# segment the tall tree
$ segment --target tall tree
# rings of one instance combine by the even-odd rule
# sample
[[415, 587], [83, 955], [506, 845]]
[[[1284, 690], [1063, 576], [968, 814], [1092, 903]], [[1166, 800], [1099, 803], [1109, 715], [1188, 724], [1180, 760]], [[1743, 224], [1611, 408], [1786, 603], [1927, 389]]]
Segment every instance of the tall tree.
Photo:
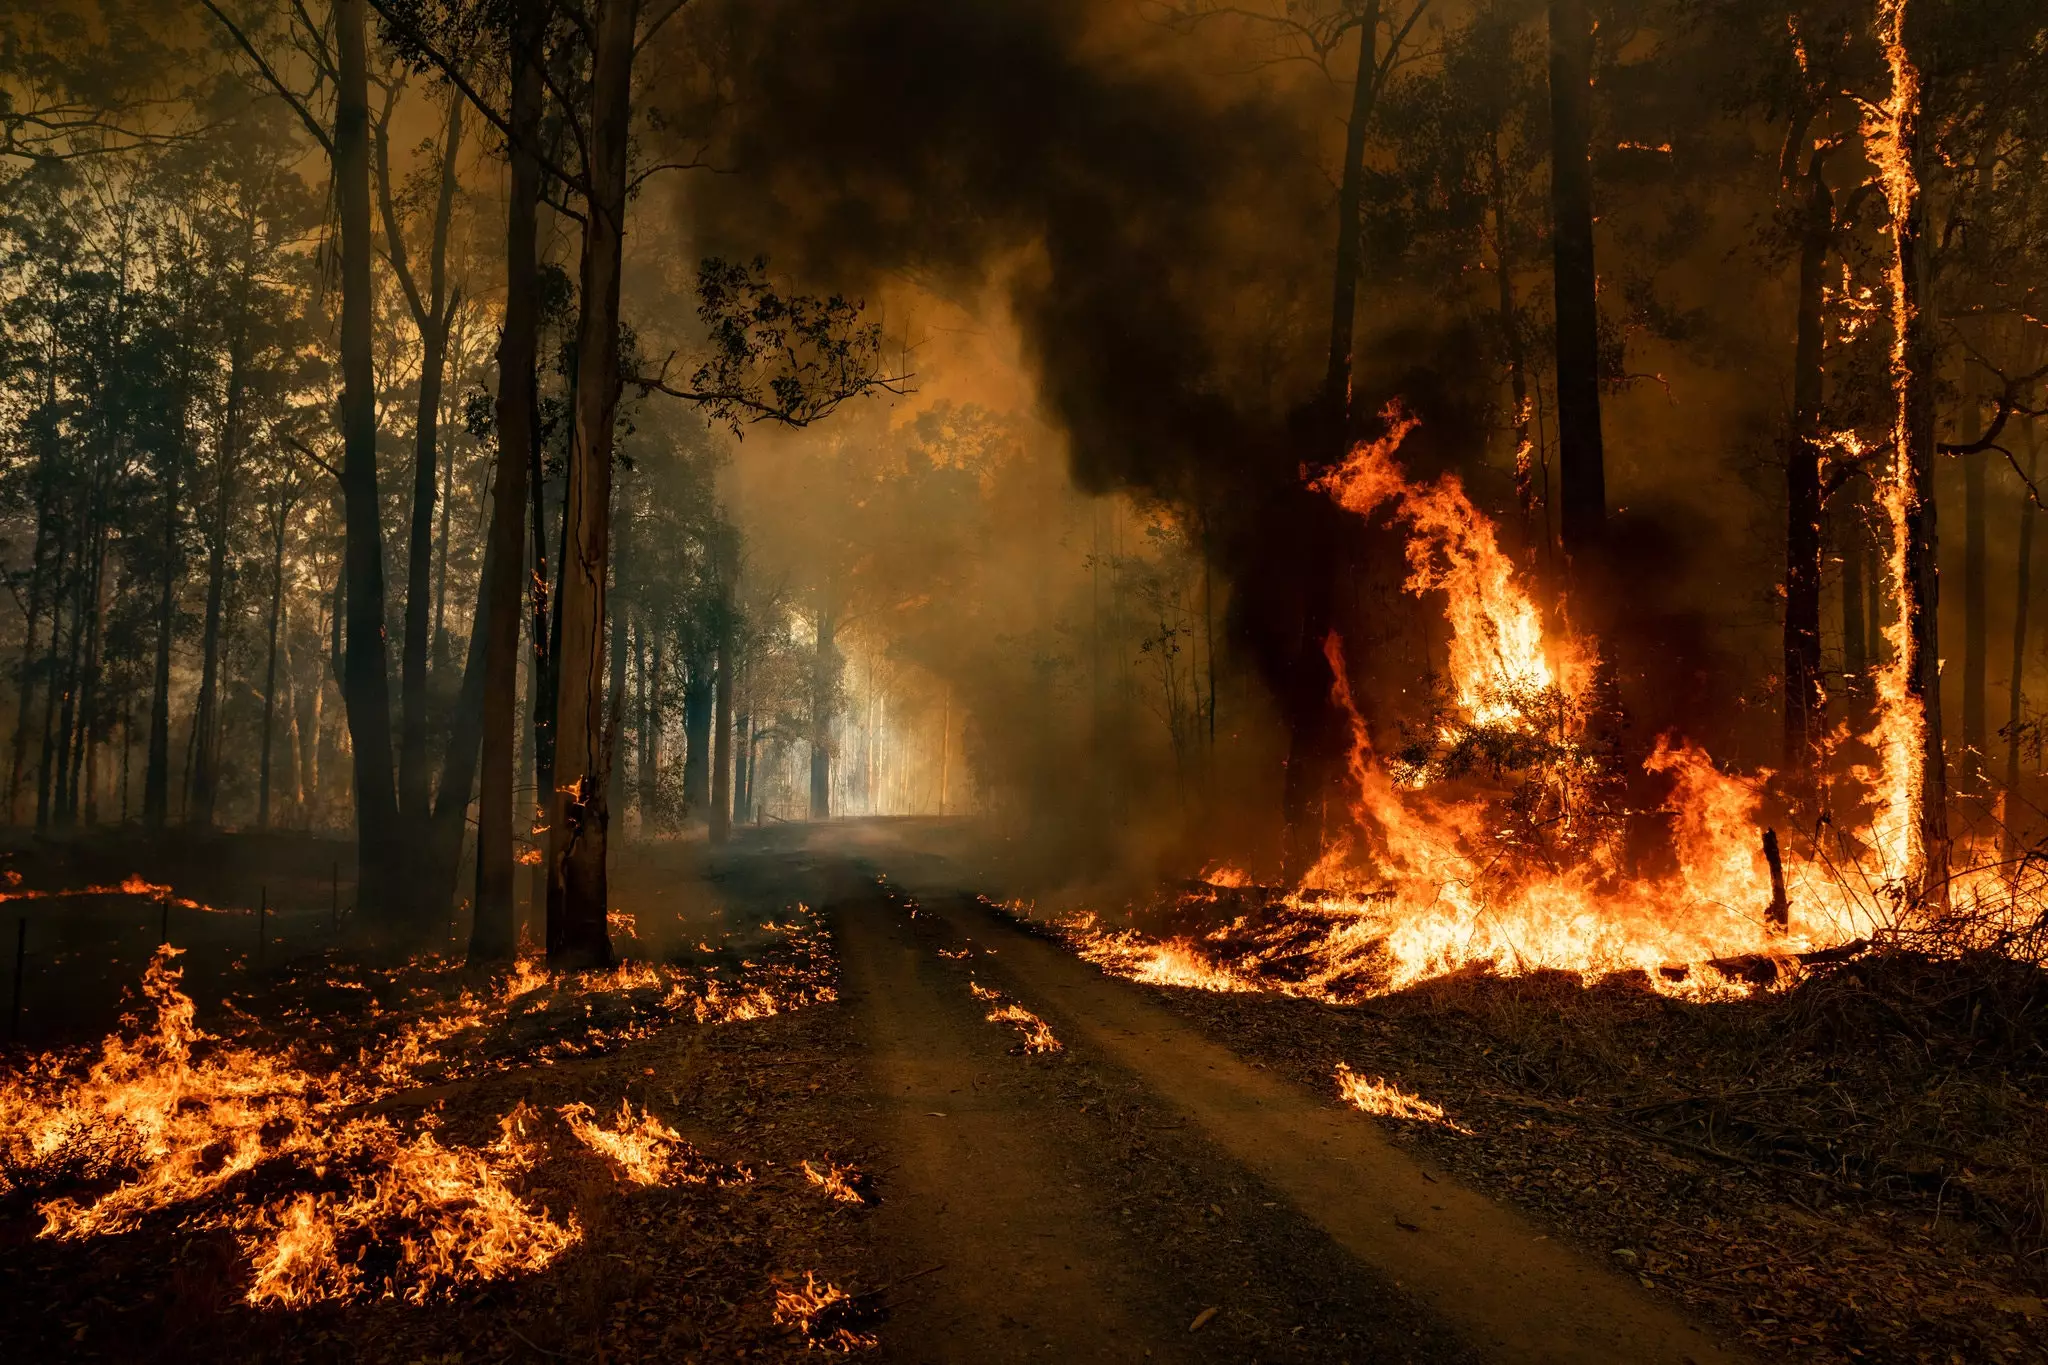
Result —
[[506, 301], [498, 351], [497, 446], [489, 538], [491, 573], [486, 629], [486, 673], [478, 813], [476, 901], [469, 957], [476, 962], [504, 961], [516, 951], [513, 834], [518, 647], [524, 531], [528, 496], [528, 466], [537, 451], [537, 217], [542, 188], [540, 165], [534, 153], [543, 102], [542, 75], [536, 59], [545, 18], [543, 0], [514, 0], [507, 37], [511, 67], [506, 156], [510, 163], [506, 239]]
[[603, 709], [614, 420], [620, 396], [619, 308], [637, 0], [604, 0], [595, 7], [587, 137], [586, 194], [574, 422], [569, 469], [558, 654], [560, 689], [556, 704], [554, 772], [549, 804], [547, 948], [551, 963], [570, 966], [604, 965], [612, 960], [607, 925], [607, 731]]
[[1568, 558], [1596, 554], [1604, 533], [1606, 502], [1600, 392], [1600, 352], [1591, 155], [1594, 34], [1586, 0], [1549, 0], [1549, 65], [1551, 108], [1556, 387], [1559, 434], [1560, 520], [1563, 546]]

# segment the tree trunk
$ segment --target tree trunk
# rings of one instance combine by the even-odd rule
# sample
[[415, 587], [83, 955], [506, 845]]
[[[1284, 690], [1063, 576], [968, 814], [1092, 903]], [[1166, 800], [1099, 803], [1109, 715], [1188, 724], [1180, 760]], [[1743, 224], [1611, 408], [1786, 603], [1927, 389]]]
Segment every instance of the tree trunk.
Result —
[[1869, 635], [1875, 631], [1875, 623], [1868, 620], [1865, 609], [1866, 576], [1865, 539], [1856, 502], [1844, 490], [1837, 493], [1834, 521], [1834, 542], [1841, 556], [1841, 593], [1844, 673], [1847, 691], [1854, 705], [1867, 697], [1870, 660]]
[[645, 735], [642, 751], [643, 765], [639, 773], [639, 804], [643, 831], [650, 831], [662, 825], [660, 802], [660, 773], [663, 755], [665, 652], [663, 635], [657, 629], [652, 642], [649, 674], [643, 698]]
[[1893, 337], [1892, 377], [1895, 396], [1890, 501], [1893, 509], [1893, 560], [1899, 606], [1898, 707], [1909, 732], [1895, 741], [1903, 751], [1890, 753], [1894, 778], [1906, 781], [1906, 853], [1898, 874], [1938, 905], [1947, 899], [1948, 840], [1938, 627], [1938, 541], [1934, 480], [1936, 445], [1936, 348], [1925, 252], [1926, 211], [1920, 189], [1919, 77], [1904, 43], [1904, 0], [1889, 0], [1879, 9], [1893, 86], [1885, 111], [1891, 145], [1879, 156], [1891, 216], [1894, 251], [1890, 284]]
[[1987, 746], [1987, 703], [1988, 639], [1986, 538], [1985, 534], [1987, 451], [1962, 455], [1965, 493], [1964, 598], [1965, 635], [1962, 677], [1962, 729], [1957, 778], [1960, 791], [1973, 795], [1982, 794]]
[[513, 843], [516, 709], [521, 578], [528, 467], [537, 442], [537, 220], [541, 173], [533, 152], [543, 95], [537, 58], [542, 0], [518, 0], [512, 30], [511, 171], [507, 227], [507, 293], [498, 355], [497, 454], [487, 558], [490, 568], [485, 617], [485, 685], [482, 704], [481, 779], [478, 808], [476, 894], [469, 957], [472, 964], [511, 960], [517, 947]]
[[1527, 380], [1512, 273], [1510, 208], [1496, 134], [1487, 141], [1489, 195], [1492, 201], [1496, 255], [1498, 323], [1508, 374], [1513, 415], [1513, 479], [1523, 538], [1538, 565], [1547, 560], [1547, 548], [1538, 531], [1534, 452], [1530, 437], [1531, 416]]
[[[532, 549], [531, 596], [532, 612], [528, 688], [531, 713], [532, 771], [534, 782], [534, 804], [529, 826], [534, 833], [546, 832], [552, 807], [554, 707], [557, 673], [553, 644], [559, 619], [558, 577], [550, 579], [547, 550], [546, 500], [538, 431], [530, 452], [529, 475]], [[535, 910], [545, 906], [548, 898], [549, 867], [545, 857], [532, 865], [529, 887], [529, 903]]]
[[239, 416], [243, 385], [243, 339], [238, 335], [230, 347], [230, 373], [217, 462], [217, 485], [209, 543], [206, 609], [202, 649], [201, 680], [196, 713], [197, 741], [190, 821], [203, 829], [212, 827], [219, 779], [219, 680], [227, 550], [239, 457]]
[[711, 742], [715, 687], [715, 646], [700, 646], [686, 659], [683, 692], [684, 752], [683, 797], [685, 811], [693, 817], [707, 812], [710, 800]]
[[815, 648], [812, 677], [809, 783], [809, 818], [813, 820], [829, 819], [831, 814], [832, 734], [838, 695], [840, 659], [834, 641], [834, 610], [821, 594], [817, 615]]
[[1604, 460], [1599, 388], [1599, 337], [1594, 249], [1591, 160], [1591, 88], [1594, 39], [1586, 0], [1549, 0], [1549, 71], [1552, 129], [1552, 194], [1556, 336], [1556, 383], [1559, 433], [1561, 536], [1567, 558], [1596, 552], [1604, 532], [1605, 510]]
[[741, 651], [740, 673], [736, 680], [740, 691], [742, 712], [737, 723], [738, 734], [734, 786], [734, 820], [744, 824], [752, 818], [753, 794], [754, 726], [751, 690], [751, 668], [745, 651]]
[[1820, 153], [1810, 163], [1799, 264], [1793, 391], [1793, 427], [1786, 460], [1787, 523], [1783, 644], [1783, 766], [1797, 786], [1811, 782], [1818, 743], [1826, 727], [1820, 628], [1822, 569], [1821, 407], [1824, 397], [1822, 313], [1826, 263], [1834, 228], [1834, 211]]
[[378, 932], [419, 931], [425, 926], [410, 922], [403, 895], [406, 870], [394, 788], [381, 518], [377, 466], [377, 415], [373, 354], [367, 63], [365, 0], [333, 0], [338, 71], [333, 157], [340, 232], [342, 313], [340, 343], [344, 453], [341, 476], [345, 522], [346, 634], [343, 692], [352, 747], [358, 850], [358, 907]]
[[106, 513], [104, 472], [95, 477], [95, 512], [87, 630], [80, 684], [80, 717], [74, 740], [68, 819], [77, 820], [82, 798], [85, 823], [91, 825], [98, 822], [95, 802], [96, 772], [94, 758], [98, 736], [97, 714], [105, 601], [109, 534]]
[[[402, 732], [400, 749], [398, 802], [405, 828], [416, 833], [423, 828], [430, 800], [427, 755], [428, 670], [438, 446], [438, 426], [452, 308], [447, 297], [446, 254], [455, 190], [455, 164], [460, 142], [463, 97], [452, 93], [445, 131], [441, 179], [432, 236], [427, 297], [421, 299], [405, 279], [422, 347], [415, 429], [416, 434], [401, 681]], [[392, 208], [387, 156], [380, 179], [387, 234], [398, 270], [404, 270], [398, 223]]]
[[647, 798], [652, 770], [652, 708], [650, 704], [647, 649], [647, 628], [644, 611], [638, 611], [631, 628], [634, 710], [634, 758], [635, 802], [639, 835], [644, 839], [653, 833], [653, 809]]
[[734, 683], [733, 614], [733, 580], [737, 573], [737, 556], [728, 552], [721, 555], [719, 570], [716, 657], [715, 705], [712, 724], [713, 738], [709, 836], [711, 843], [725, 843], [730, 837], [732, 821], [732, 754]]
[[567, 522], [569, 547], [563, 562], [562, 627], [555, 644], [560, 663], [550, 827], [547, 937], [550, 961], [559, 966], [607, 965], [612, 957], [607, 928], [607, 763], [605, 719], [602, 710], [614, 420], [620, 390], [618, 327], [631, 85], [637, 0], [605, 0], [596, 17], [590, 93], [587, 217], [584, 234], [574, 433], [569, 464]]
[[626, 694], [631, 599], [628, 589], [632, 519], [625, 490], [619, 490], [613, 514], [613, 588], [609, 600], [609, 675], [605, 702], [606, 730], [605, 748], [608, 777], [606, 801], [607, 812], [621, 816], [622, 826], [628, 795], [622, 745]]
[[[1281, 794], [1285, 832], [1284, 872], [1290, 879], [1306, 871], [1320, 855], [1322, 838], [1321, 810], [1332, 757], [1335, 715], [1330, 696], [1330, 671], [1322, 645], [1331, 625], [1331, 598], [1326, 580], [1335, 573], [1335, 532], [1321, 499], [1304, 503], [1296, 557], [1301, 573], [1300, 629], [1284, 700], [1290, 741]], [[1320, 417], [1319, 446], [1312, 459], [1319, 466], [1341, 461], [1350, 437], [1350, 404], [1358, 279], [1361, 273], [1360, 208], [1366, 135], [1377, 95], [1379, 0], [1367, 0], [1359, 22], [1359, 49], [1339, 185], [1337, 236], [1330, 333]], [[813, 798], [817, 789], [814, 760]]]
[[46, 500], [47, 473], [39, 468], [37, 520], [33, 545], [21, 656], [17, 674], [17, 715], [11, 755], [8, 794], [9, 823], [18, 823], [20, 819], [19, 800], [36, 679], [36, 639], [43, 608], [46, 546], [48, 539]]
[[[162, 490], [163, 520], [153, 667], [151, 710], [143, 803], [144, 823], [153, 830], [164, 827], [168, 816], [171, 647], [174, 628], [180, 476], [181, 441], [168, 456]], [[53, 614], [52, 627], [53, 639], [57, 623]]]
[[461, 857], [471, 797], [476, 787], [485, 702], [488, 617], [491, 599], [492, 551], [487, 547], [478, 587], [479, 609], [473, 620], [462, 677], [442, 757], [438, 790], [420, 838], [418, 883], [419, 910], [434, 924], [444, 923], [459, 884]]
[[[2012, 794], [2007, 803], [2007, 839], [2012, 840], [2021, 772], [2020, 755], [2031, 574], [2036, 508], [2030, 495], [2023, 493], [2020, 503], [2013, 636], [2007, 725], [2006, 790]], [[2030, 418], [2025, 421], [2027, 477], [2031, 483], [2036, 475], [2038, 454], [2036, 421]]]
[[259, 831], [268, 830], [270, 823], [273, 741], [278, 675], [280, 633], [284, 617], [283, 563], [287, 528], [292, 502], [289, 493], [281, 490], [273, 524], [273, 592], [268, 615], [264, 705], [259, 765], [259, 793], [257, 827]]

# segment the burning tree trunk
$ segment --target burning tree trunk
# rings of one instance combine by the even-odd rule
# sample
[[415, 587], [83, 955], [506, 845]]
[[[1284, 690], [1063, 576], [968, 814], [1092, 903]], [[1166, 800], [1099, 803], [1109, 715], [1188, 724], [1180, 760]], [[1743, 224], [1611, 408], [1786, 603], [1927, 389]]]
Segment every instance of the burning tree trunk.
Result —
[[1556, 386], [1559, 434], [1561, 535], [1567, 557], [1579, 557], [1596, 550], [1605, 530], [1604, 460], [1599, 387], [1599, 335], [1594, 244], [1590, 145], [1592, 132], [1591, 91], [1594, 36], [1585, 0], [1549, 0], [1549, 71], [1552, 126], [1552, 194], [1556, 336]]
[[602, 703], [614, 419], [620, 392], [618, 330], [631, 86], [637, 0], [606, 0], [596, 15], [591, 75], [587, 215], [584, 231], [574, 434], [570, 455], [561, 627], [556, 643], [560, 672], [550, 824], [547, 936], [550, 961], [565, 966], [602, 965], [612, 961], [606, 918], [607, 754]]
[[517, 0], [511, 24], [510, 172], [506, 241], [506, 304], [498, 352], [497, 451], [483, 624], [485, 643], [475, 906], [469, 955], [472, 963], [508, 961], [517, 949], [512, 837], [519, 626], [528, 465], [536, 447], [537, 266], [537, 215], [541, 189], [540, 170], [534, 151], [544, 93], [536, 60], [543, 6], [540, 0]]
[[1894, 396], [1891, 470], [1883, 498], [1892, 525], [1891, 570], [1898, 586], [1899, 618], [1891, 632], [1893, 655], [1881, 684], [1882, 747], [1886, 772], [1885, 813], [1897, 865], [1889, 870], [1936, 902], [1945, 898], [1948, 844], [1939, 675], [1937, 537], [1933, 466], [1936, 448], [1935, 355], [1926, 279], [1925, 216], [1919, 177], [1920, 78], [1906, 44], [1904, 0], [1880, 0], [1879, 27], [1892, 82], [1886, 101], [1872, 113], [1869, 143], [1889, 209], [1893, 250], [1889, 286], [1892, 332], [1890, 369]]
[[1818, 743], [1825, 728], [1820, 629], [1822, 566], [1821, 408], [1824, 397], [1822, 310], [1825, 267], [1834, 232], [1834, 206], [1824, 173], [1824, 153], [1815, 152], [1808, 168], [1799, 262], [1794, 375], [1794, 419], [1786, 466], [1787, 513], [1784, 634], [1783, 761], [1786, 772], [1802, 785], [1811, 778]]

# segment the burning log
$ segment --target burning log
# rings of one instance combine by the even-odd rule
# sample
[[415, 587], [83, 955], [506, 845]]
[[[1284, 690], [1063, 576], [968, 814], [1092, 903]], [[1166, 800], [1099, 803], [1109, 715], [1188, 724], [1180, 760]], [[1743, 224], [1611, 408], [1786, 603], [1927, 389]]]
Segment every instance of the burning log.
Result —
[[1762, 847], [1769, 869], [1772, 892], [1772, 898], [1767, 911], [1767, 923], [1773, 932], [1781, 934], [1789, 930], [1789, 906], [1785, 885], [1781, 853], [1775, 829], [1765, 828], [1762, 838]]

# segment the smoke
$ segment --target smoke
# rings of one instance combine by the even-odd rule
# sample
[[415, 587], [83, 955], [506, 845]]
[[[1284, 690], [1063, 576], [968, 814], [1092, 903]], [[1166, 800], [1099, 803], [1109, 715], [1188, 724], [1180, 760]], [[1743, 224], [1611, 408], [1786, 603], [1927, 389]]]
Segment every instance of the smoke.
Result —
[[[1414, 699], [1442, 626], [1398, 587], [1403, 575], [1396, 533], [1345, 516], [1303, 487], [1302, 469], [1337, 450], [1317, 397], [1327, 353], [1336, 214], [1333, 172], [1344, 110], [1330, 82], [1256, 67], [1223, 23], [1189, 30], [1148, 22], [1146, 7], [1103, 0], [879, 0], [750, 0], [700, 14], [694, 42], [715, 52], [727, 103], [717, 157], [735, 173], [692, 181], [683, 204], [689, 237], [705, 252], [766, 256], [810, 289], [832, 288], [871, 298], [913, 286], [973, 310], [995, 292], [1015, 328], [1044, 420], [1064, 435], [1073, 482], [1088, 493], [1124, 492], [1173, 505], [1228, 587], [1227, 636], [1283, 713], [1299, 718], [1328, 697], [1317, 619], [1334, 622], [1369, 719], [1382, 726]], [[1369, 261], [1351, 410], [1365, 422], [1393, 399], [1423, 420], [1401, 455], [1419, 477], [1454, 467], [1484, 483], [1488, 419], [1500, 400], [1485, 341], [1413, 291], [1373, 278]]]
[[[904, 278], [956, 300], [1003, 292], [1047, 419], [1066, 434], [1073, 481], [1087, 492], [1126, 490], [1178, 506], [1231, 587], [1230, 633], [1279, 696], [1299, 655], [1303, 595], [1366, 553], [1326, 504], [1301, 490], [1303, 458], [1329, 451], [1307, 440], [1327, 345], [1335, 214], [1327, 141], [1343, 131], [1329, 84], [1314, 78], [1219, 79], [1219, 65], [1237, 60], [1221, 30], [1174, 31], [1146, 21], [1140, 8], [1079, 0], [861, 0], [829, 6], [769, 0], [738, 5], [716, 17], [732, 103], [722, 155], [738, 173], [694, 184], [686, 205], [692, 237], [708, 251], [763, 252], [807, 283], [871, 295]], [[1448, 376], [1474, 367], [1430, 364], [1457, 342], [1414, 324], [1398, 337], [1401, 361], [1384, 377], [1361, 376], [1361, 398], [1399, 394], [1431, 420], [1420, 448], [1479, 450], [1463, 411], [1478, 407]]]

